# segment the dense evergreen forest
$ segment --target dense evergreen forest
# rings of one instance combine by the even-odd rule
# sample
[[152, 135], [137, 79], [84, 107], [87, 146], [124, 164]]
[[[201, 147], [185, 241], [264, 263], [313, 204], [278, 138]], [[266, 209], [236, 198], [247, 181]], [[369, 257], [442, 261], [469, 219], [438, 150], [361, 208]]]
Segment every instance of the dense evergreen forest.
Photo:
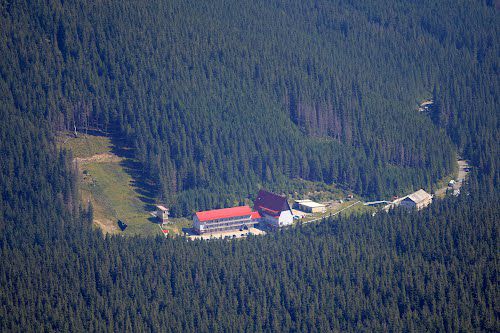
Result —
[[[498, 271], [499, 198], [498, 53], [498, 11], [490, 1], [270, 1], [178, 1], [118, 2], [0, 1], [0, 331], [487, 331], [500, 331]], [[158, 180], [159, 194], [177, 205], [179, 214], [245, 196], [262, 183], [279, 188], [295, 177], [342, 184], [366, 195], [392, 194], [409, 187], [426, 186], [451, 170], [456, 149], [475, 166], [462, 196], [439, 200], [418, 214], [399, 211], [332, 220], [241, 241], [192, 242], [178, 239], [106, 237], [91, 227], [92, 211], [79, 203], [70, 153], [56, 149], [53, 137], [58, 130], [72, 130], [76, 126], [79, 131], [94, 127], [121, 137], [134, 146], [147, 174]], [[436, 102], [430, 116], [416, 112], [416, 102], [430, 96]]]
[[[15, 168], [12, 182], [2, 173], [2, 190], [11, 185], [12, 191], [4, 191], [0, 202], [2, 210], [0, 248], [0, 330], [5, 331], [170, 331], [180, 332], [253, 331], [295, 332], [312, 331], [498, 331], [500, 324], [498, 308], [498, 243], [500, 203], [498, 193], [484, 191], [473, 175], [466, 195], [437, 202], [428, 209], [417, 214], [401, 211], [334, 220], [240, 241], [189, 242], [184, 239], [104, 237], [101, 232], [92, 229], [85, 210], [78, 210], [72, 215], [63, 207], [71, 202], [72, 184], [69, 170], [64, 168], [65, 155], [49, 162], [42, 159], [51, 153], [41, 140], [23, 136], [25, 148], [20, 148], [25, 158], [15, 158], [16, 151], [6, 151]], [[2, 142], [8, 142], [4, 135], [15, 138], [17, 118], [12, 116], [10, 131], [2, 127]], [[37, 129], [25, 122], [27, 133], [36, 135]]]
[[[53, 131], [98, 128], [121, 137], [134, 147], [146, 173], [157, 185], [158, 195], [174, 208], [174, 213], [184, 215], [196, 209], [225, 205], [255, 194], [260, 184], [279, 190], [293, 190], [291, 179], [299, 178], [343, 185], [362, 195], [376, 197], [397, 194], [419, 187], [430, 188], [433, 181], [449, 173], [454, 166], [455, 151], [449, 139], [438, 127], [447, 129], [455, 142], [470, 154], [479, 142], [471, 142], [460, 123], [477, 123], [476, 117], [490, 117], [494, 111], [494, 98], [486, 83], [496, 79], [497, 33], [496, 15], [492, 7], [466, 2], [458, 6], [452, 1], [401, 2], [363, 1], [265, 1], [212, 1], [208, 4], [200, 1], [96, 2], [76, 2], [44, 1], [4, 3], [2, 10], [2, 77], [7, 100], [23, 112], [33, 112], [48, 120]], [[417, 102], [430, 96], [437, 101], [432, 119], [416, 112]], [[472, 104], [479, 99], [486, 106], [479, 116]]]

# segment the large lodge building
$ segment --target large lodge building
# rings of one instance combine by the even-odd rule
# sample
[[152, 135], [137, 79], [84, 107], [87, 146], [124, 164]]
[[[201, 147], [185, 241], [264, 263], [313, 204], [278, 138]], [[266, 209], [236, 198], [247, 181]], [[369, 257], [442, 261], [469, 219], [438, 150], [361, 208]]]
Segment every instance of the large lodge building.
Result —
[[420, 210], [428, 206], [432, 201], [432, 195], [431, 195], [421, 188], [420, 190], [411, 194], [406, 197], [401, 201], [400, 206], [407, 208], [412, 209]]
[[237, 207], [227, 208], [207, 211], [197, 212], [194, 217], [193, 228], [195, 232], [201, 235], [202, 234], [235, 230], [252, 227], [259, 222], [260, 216], [259, 212], [253, 212], [249, 206], [241, 206]]
[[198, 234], [216, 233], [230, 231], [240, 230], [252, 227], [257, 223], [261, 223], [272, 229], [277, 229], [281, 227], [291, 225], [293, 221], [293, 215], [291, 209], [285, 196], [281, 196], [264, 190], [260, 190], [254, 203], [254, 211], [248, 206], [243, 206], [205, 211], [197, 212], [193, 218], [193, 231]]

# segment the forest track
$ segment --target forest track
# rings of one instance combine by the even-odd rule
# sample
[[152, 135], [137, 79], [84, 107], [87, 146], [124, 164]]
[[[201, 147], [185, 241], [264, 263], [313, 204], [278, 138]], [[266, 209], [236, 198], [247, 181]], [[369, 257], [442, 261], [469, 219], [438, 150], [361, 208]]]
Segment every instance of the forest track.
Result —
[[[470, 168], [469, 162], [465, 160], [457, 157], [458, 173], [457, 178], [454, 186], [453, 187], [454, 190], [460, 190], [468, 175]], [[446, 195], [446, 192], [449, 188], [448, 184], [444, 184], [446, 185], [442, 187], [435, 191], [435, 196], [438, 197], [442, 197]]]
[[346, 207], [345, 207], [338, 211], [334, 213], [328, 214], [330, 215], [325, 215], [315, 219], [308, 221], [302, 222], [302, 224], [306, 224], [319, 221], [324, 219], [327, 218], [332, 217], [337, 215], [343, 211], [348, 209], [362, 202], [358, 200], [352, 204]]

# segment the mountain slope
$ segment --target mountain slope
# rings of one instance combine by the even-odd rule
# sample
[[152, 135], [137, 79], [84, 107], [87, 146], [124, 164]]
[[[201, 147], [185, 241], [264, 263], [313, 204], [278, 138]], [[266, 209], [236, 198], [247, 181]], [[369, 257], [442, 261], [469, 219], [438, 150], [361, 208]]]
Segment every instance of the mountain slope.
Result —
[[[454, 150], [448, 138], [425, 116], [416, 112], [416, 102], [431, 95], [435, 85], [445, 81], [453, 68], [462, 67], [465, 71], [450, 82], [449, 86], [457, 84], [475, 68], [462, 60], [476, 52], [475, 35], [466, 35], [460, 48], [451, 33], [458, 28], [454, 20], [461, 12], [452, 11], [443, 23], [446, 38], [435, 37], [433, 21], [439, 14], [418, 4], [399, 4], [374, 8], [360, 3], [245, 1], [233, 4], [218, 0], [208, 5], [197, 1], [151, 2], [140, 4], [134, 2], [73, 4], [55, 2], [6, 5], [2, 19], [5, 58], [1, 66], [6, 87], [17, 108], [48, 118], [56, 130], [90, 127], [114, 129], [134, 146], [148, 176], [158, 182], [158, 196], [180, 208], [179, 213], [187, 214], [191, 209], [208, 207], [252, 195], [260, 184], [281, 190], [294, 190], [288, 179], [300, 178], [344, 185], [366, 196], [392, 195], [413, 187], [430, 187], [432, 181], [450, 173], [454, 164]], [[17, 82], [37, 82], [31, 86]], [[449, 3], [443, 3], [441, 9], [448, 9]], [[491, 52], [484, 50], [486, 61]]]
[[[0, 2], [0, 331], [354, 331], [500, 331], [498, 272], [499, 199], [498, 52], [498, 14], [491, 1], [441, 1], [262, 2], [147, 2], [141, 5], [134, 2]], [[399, 211], [338, 219], [239, 241], [188, 242], [183, 239], [107, 236], [91, 228], [92, 211], [78, 204], [76, 177], [68, 152], [56, 150], [53, 130], [85, 128], [87, 121], [91, 127], [117, 127], [121, 135], [136, 144], [145, 168], [165, 185], [168, 196], [175, 180], [180, 211], [221, 201], [216, 191], [237, 182], [230, 199], [251, 191], [253, 182], [266, 179], [279, 188], [290, 175], [308, 170], [308, 178], [339, 167], [339, 178], [362, 191], [371, 179], [394, 181], [383, 185], [394, 189], [423, 183], [446, 165], [447, 133], [473, 168], [460, 196], [435, 201], [428, 209], [415, 213]], [[239, 45], [239, 39], [263, 50], [250, 66], [223, 72], [237, 57], [224, 58], [227, 51], [253, 54]], [[325, 85], [327, 65], [319, 62], [330, 54], [347, 69], [329, 87]], [[189, 50], [198, 47], [207, 61], [193, 62], [195, 67], [214, 62], [205, 75], [189, 75]], [[200, 162], [211, 160], [215, 160], [207, 177], [203, 163], [197, 172], [198, 182], [191, 183], [182, 170], [194, 170], [191, 160], [201, 156]], [[431, 95], [435, 102], [430, 119], [414, 112], [412, 104]], [[234, 154], [262, 159], [239, 166], [222, 157]], [[407, 135], [401, 152], [391, 160], [391, 146]], [[318, 69], [313, 80], [314, 62], [303, 61], [318, 54]], [[424, 160], [431, 170], [412, 170]], [[291, 61], [289, 57], [300, 45], [305, 46]], [[221, 50], [209, 46], [233, 42]], [[288, 165], [285, 152], [294, 153]], [[178, 53], [167, 59], [165, 50]], [[326, 51], [320, 57], [315, 45]]]

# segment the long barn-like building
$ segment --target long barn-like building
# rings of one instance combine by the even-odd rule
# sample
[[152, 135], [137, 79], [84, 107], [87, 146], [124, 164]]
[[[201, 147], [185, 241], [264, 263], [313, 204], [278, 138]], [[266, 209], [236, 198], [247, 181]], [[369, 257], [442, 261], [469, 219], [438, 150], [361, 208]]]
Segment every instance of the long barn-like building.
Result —
[[431, 195], [421, 188], [420, 190], [411, 194], [406, 197], [401, 201], [400, 206], [407, 208], [412, 209], [420, 210], [428, 206], [432, 201], [432, 195]]
[[201, 235], [202, 234], [220, 232], [224, 232], [234, 230], [238, 230], [244, 228], [248, 228], [252, 227], [260, 221], [260, 214], [257, 212], [253, 212], [249, 206], [241, 206], [237, 207], [197, 212], [193, 219], [193, 228], [196, 233]]

